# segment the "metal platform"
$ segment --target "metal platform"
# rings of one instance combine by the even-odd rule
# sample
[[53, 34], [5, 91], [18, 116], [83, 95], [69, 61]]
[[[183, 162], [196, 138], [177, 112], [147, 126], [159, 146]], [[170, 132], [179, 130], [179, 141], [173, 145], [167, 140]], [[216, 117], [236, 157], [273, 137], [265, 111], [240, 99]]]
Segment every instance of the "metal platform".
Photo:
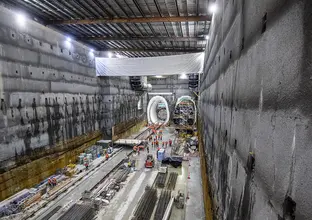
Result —
[[142, 140], [132, 139], [118, 139], [118, 140], [114, 142], [114, 144], [123, 145], [128, 145], [133, 146], [138, 145], [142, 143]]

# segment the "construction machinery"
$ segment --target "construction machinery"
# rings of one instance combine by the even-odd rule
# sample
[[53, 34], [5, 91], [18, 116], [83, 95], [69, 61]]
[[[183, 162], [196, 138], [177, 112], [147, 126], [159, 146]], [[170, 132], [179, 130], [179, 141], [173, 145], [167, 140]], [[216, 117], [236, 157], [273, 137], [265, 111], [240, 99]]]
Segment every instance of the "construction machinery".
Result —
[[146, 161], [145, 162], [145, 167], [148, 168], [153, 168], [154, 166], [154, 158], [152, 154], [148, 154], [147, 157]]
[[174, 199], [174, 202], [176, 206], [178, 209], [182, 209], [184, 208], [185, 198], [184, 193], [183, 193], [179, 190], [177, 194]]

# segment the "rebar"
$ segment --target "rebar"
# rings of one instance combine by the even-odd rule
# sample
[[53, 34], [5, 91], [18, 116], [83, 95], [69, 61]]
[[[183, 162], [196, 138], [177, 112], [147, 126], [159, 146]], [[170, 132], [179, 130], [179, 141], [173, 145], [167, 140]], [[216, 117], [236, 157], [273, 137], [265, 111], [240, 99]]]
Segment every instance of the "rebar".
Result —
[[156, 187], [160, 188], [164, 188], [165, 186], [166, 179], [167, 177], [167, 173], [158, 173], [156, 177], [155, 184], [156, 182]]
[[178, 175], [179, 174], [175, 172], [171, 172], [173, 173], [170, 173], [168, 181], [166, 187], [168, 190], [174, 190], [175, 188], [176, 183]]
[[162, 220], [163, 217], [169, 202], [171, 197], [171, 191], [169, 190], [162, 190], [161, 193], [156, 209], [155, 216], [154, 215], [154, 220]]
[[157, 198], [157, 191], [155, 188], [151, 188], [147, 187], [143, 195], [140, 200], [134, 213], [134, 218], [133, 216], [132, 220], [148, 220], [150, 219], [156, 204]]

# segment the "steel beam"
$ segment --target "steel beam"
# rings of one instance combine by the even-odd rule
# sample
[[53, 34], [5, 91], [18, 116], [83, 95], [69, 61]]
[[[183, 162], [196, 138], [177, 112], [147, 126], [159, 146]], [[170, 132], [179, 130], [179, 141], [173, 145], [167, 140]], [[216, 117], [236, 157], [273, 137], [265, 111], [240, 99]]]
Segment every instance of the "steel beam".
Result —
[[101, 36], [97, 37], [85, 37], [77, 38], [77, 40], [86, 41], [172, 41], [176, 42], [181, 41], [203, 41], [207, 40], [203, 37], [110, 37]]
[[165, 22], [189, 22], [194, 21], [192, 22], [201, 21], [211, 21], [211, 16], [173, 16], [171, 17], [149, 17], [129, 18], [110, 18], [90, 19], [82, 19], [62, 20], [54, 20], [48, 21], [47, 20], [46, 25], [56, 25], [60, 24], [64, 25], [77, 24], [90, 24], [111, 23], [144, 23]]
[[165, 49], [166, 48], [158, 49], [153, 49], [135, 48], [114, 48], [112, 49], [104, 49], [100, 51], [103, 52], [146, 52], [157, 53], [162, 52], [179, 53], [189, 53], [204, 52], [204, 50], [202, 49], [187, 49], [183, 48]]

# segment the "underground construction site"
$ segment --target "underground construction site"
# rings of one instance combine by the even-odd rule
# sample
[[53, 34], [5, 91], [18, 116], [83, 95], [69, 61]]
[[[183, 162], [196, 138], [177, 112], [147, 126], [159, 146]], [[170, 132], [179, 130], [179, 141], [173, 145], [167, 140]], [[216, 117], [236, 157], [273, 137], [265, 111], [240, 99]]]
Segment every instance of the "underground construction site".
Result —
[[64, 0], [0, 0], [0, 219], [63, 220], [248, 220], [312, 220], [312, 140], [311, 136], [312, 88], [312, 0]]

